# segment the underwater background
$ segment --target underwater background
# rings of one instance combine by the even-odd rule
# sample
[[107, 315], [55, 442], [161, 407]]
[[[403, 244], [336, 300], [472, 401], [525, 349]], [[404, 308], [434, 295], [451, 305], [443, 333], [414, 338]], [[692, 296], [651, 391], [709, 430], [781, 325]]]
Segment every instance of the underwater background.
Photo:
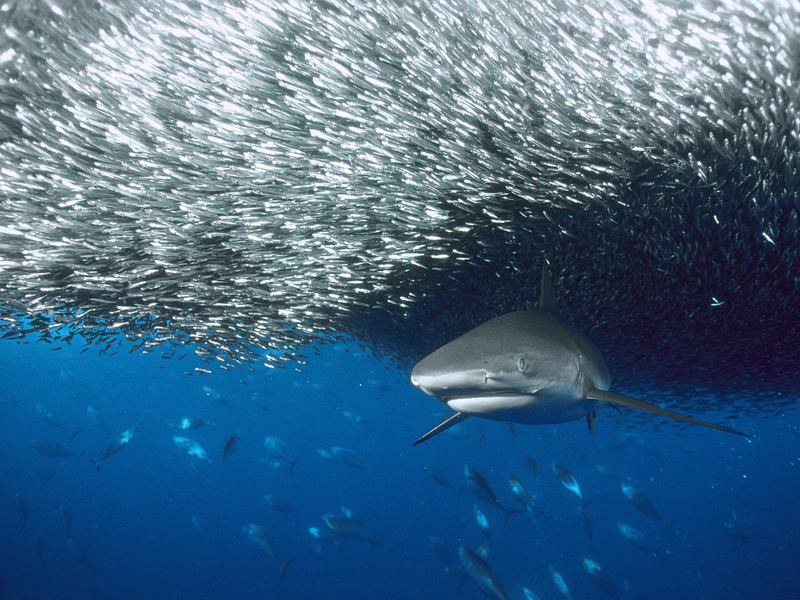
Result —
[[[800, 8], [796, 0], [415, 0], [369, 3], [358, 0], [0, 0], [0, 599], [277, 598], [597, 598], [800, 599], [800, 453], [797, 374], [800, 370]], [[411, 443], [445, 417], [448, 410], [409, 383], [410, 368], [426, 354], [493, 317], [533, 305], [544, 263], [549, 263], [561, 315], [596, 342], [612, 374], [614, 391], [748, 433], [743, 437], [602, 406], [592, 435], [584, 421], [525, 427], [471, 419], [412, 449]]]
[[[799, 415], [794, 406], [775, 416], [739, 417], [735, 425], [753, 435], [752, 440], [682, 424], [660, 429], [607, 408], [600, 410], [596, 434], [589, 435], [584, 421], [552, 426], [515, 426], [472, 419], [415, 449], [409, 444], [446, 412], [407, 382], [407, 373], [345, 341], [320, 346], [305, 363], [272, 370], [243, 368], [197, 376], [194, 367], [204, 365], [191, 355], [164, 360], [156, 354], [80, 352], [80, 346], [5, 342], [1, 344], [0, 421], [3, 468], [0, 477], [0, 574], [3, 598], [481, 598], [484, 594], [462, 574], [456, 549], [486, 547], [487, 559], [512, 598], [524, 598], [522, 585], [542, 599], [563, 597], [554, 584], [551, 569], [561, 574], [574, 598], [612, 598], [584, 568], [583, 558], [594, 560], [611, 579], [619, 598], [800, 598], [800, 519], [794, 503], [800, 492]], [[508, 476], [514, 474], [532, 497], [533, 511], [519, 510], [507, 519], [501, 510], [478, 499], [463, 476], [465, 463], [482, 472], [506, 509], [520, 506], [509, 490]], [[321, 541], [308, 533], [311, 526], [324, 529], [323, 514], [342, 514], [345, 506], [363, 526], [356, 537]], [[110, 442], [126, 429], [135, 431], [131, 442], [96, 468], [88, 462], [101, 456]], [[207, 451], [208, 460], [188, 456], [172, 442], [175, 434], [192, 438]], [[274, 557], [248, 538], [244, 530], [251, 522], [265, 529]], [[582, 499], [561, 485], [552, 463], [565, 466], [579, 483]], [[647, 495], [655, 512], [629, 501], [620, 490], [624, 481]], [[351, 461], [329, 460], [317, 450], [352, 449]], [[187, 432], [178, 428], [181, 417], [204, 419], [207, 425]], [[488, 537], [476, 524], [476, 505], [490, 522]], [[239, 442], [223, 460], [223, 444], [235, 432]], [[641, 533], [635, 541], [622, 536], [620, 523]], [[266, 494], [282, 499], [277, 510], [265, 498]], [[51, 457], [57, 444], [70, 456]], [[658, 402], [659, 390], [651, 389], [647, 399]]]

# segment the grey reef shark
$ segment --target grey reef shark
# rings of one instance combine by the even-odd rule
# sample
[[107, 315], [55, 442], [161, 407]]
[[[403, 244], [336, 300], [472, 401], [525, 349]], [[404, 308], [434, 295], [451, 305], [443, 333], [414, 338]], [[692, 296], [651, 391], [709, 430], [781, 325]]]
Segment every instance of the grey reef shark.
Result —
[[434, 351], [414, 366], [410, 378], [412, 384], [427, 394], [445, 403], [455, 412], [414, 442], [416, 446], [471, 416], [514, 423], [535, 424], [552, 424], [587, 418], [590, 432], [594, 431], [596, 411], [599, 404], [637, 409], [689, 423], [748, 437], [747, 433], [677, 413], [609, 390], [611, 378], [602, 354], [590, 339], [569, 325], [559, 315], [547, 264], [542, 269], [539, 304], [535, 308], [507, 313], [487, 321]]

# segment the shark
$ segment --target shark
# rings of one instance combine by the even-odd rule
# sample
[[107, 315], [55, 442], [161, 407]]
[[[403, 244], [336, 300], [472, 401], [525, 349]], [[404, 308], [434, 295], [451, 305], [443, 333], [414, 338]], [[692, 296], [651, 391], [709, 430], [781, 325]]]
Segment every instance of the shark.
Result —
[[411, 383], [428, 395], [447, 404], [453, 413], [414, 442], [414, 447], [471, 416], [494, 420], [526, 424], [551, 424], [586, 418], [590, 432], [594, 432], [598, 406], [626, 407], [729, 433], [750, 437], [745, 433], [726, 426], [705, 421], [627, 396], [610, 390], [611, 376], [601, 352], [591, 339], [567, 323], [560, 314], [546, 261], [542, 269], [538, 306], [512, 312], [492, 318], [437, 349], [414, 365], [410, 377]]

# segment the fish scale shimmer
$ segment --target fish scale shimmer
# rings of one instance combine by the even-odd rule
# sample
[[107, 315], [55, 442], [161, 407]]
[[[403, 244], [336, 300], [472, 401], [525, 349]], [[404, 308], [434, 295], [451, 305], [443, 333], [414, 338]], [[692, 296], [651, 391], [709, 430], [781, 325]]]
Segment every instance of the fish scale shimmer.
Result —
[[[687, 382], [736, 375], [747, 390], [798, 365], [798, 180], [800, 173], [800, 10], [794, 2], [490, 2], [442, 0], [412, 2], [143, 0], [132, 2], [1, 1], [0, 16], [0, 282], [0, 327], [10, 337], [27, 330], [52, 339], [81, 333], [98, 345], [113, 343], [119, 333], [150, 346], [196, 344], [199, 353], [229, 362], [280, 361], [317, 334], [349, 333], [406, 363], [489, 317], [533, 302], [543, 255], [553, 263], [558, 299], [577, 325], [595, 335], [610, 364], [634, 383], [636, 372], [681, 374]], [[742, 348], [758, 348], [761, 356], [741, 361]]]

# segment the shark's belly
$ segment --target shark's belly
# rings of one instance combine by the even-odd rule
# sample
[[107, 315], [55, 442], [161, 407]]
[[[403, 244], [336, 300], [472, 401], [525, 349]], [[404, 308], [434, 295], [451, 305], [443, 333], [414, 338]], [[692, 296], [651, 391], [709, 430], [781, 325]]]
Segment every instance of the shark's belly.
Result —
[[504, 395], [449, 399], [446, 404], [453, 410], [467, 414], [494, 420], [530, 424], [560, 423], [584, 418], [594, 410], [597, 401], [557, 394], [541, 394], [521, 395]]

